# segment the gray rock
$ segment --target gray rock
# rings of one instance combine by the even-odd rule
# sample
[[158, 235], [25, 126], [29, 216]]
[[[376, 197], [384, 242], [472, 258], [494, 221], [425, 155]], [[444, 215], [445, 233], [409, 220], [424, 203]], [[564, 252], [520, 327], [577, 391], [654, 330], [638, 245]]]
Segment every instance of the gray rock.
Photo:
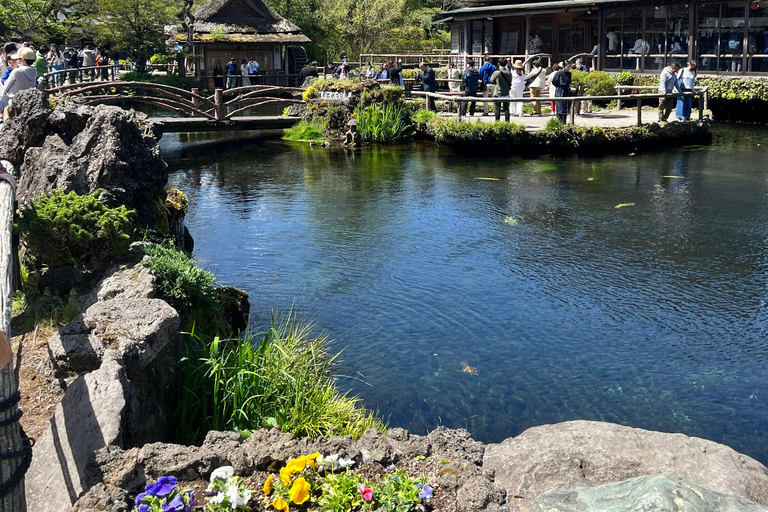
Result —
[[9, 119], [0, 125], [0, 159], [10, 161], [18, 172], [20, 171], [24, 160], [26, 151], [32, 147], [38, 147], [42, 145], [49, 130], [48, 119], [51, 111], [44, 94], [34, 88], [20, 92], [16, 95], [12, 104], [9, 108]]
[[113, 267], [105, 273], [106, 277], [97, 284], [91, 293], [80, 298], [79, 304], [83, 311], [96, 302], [119, 298], [124, 299], [151, 299], [156, 297], [155, 284], [155, 277], [149, 269], [140, 265], [117, 268]]
[[72, 509], [73, 512], [130, 512], [133, 508], [128, 491], [115, 486], [99, 483], [87, 491], [75, 504]]
[[263, 470], [268, 468], [272, 463], [276, 462], [283, 463], [289, 459], [303, 455], [307, 445], [306, 441], [301, 441], [291, 434], [280, 431], [276, 429], [260, 429], [247, 438], [242, 444], [247, 456], [251, 458], [255, 469]]
[[389, 439], [374, 428], [368, 428], [358, 441], [357, 445], [361, 453], [363, 462], [375, 462], [386, 466], [400, 461], [400, 455], [395, 449]]
[[66, 140], [68, 144], [80, 133], [84, 131], [93, 111], [93, 108], [80, 104], [67, 102], [59, 104], [49, 117], [49, 123]]
[[484, 470], [495, 471], [495, 483], [505, 488], [509, 504], [524, 512], [528, 511], [531, 502], [539, 496], [548, 492], [594, 486], [644, 475], [673, 472], [689, 481], [714, 491], [746, 498], [761, 504], [768, 504], [768, 468], [753, 459], [715, 442], [683, 435], [649, 431], [608, 423], [585, 421], [573, 421], [531, 428], [516, 437], [486, 447], [483, 466]]
[[748, 500], [712, 491], [691, 483], [672, 473], [637, 477], [620, 482], [615, 482], [595, 487], [553, 492], [538, 497], [531, 506], [531, 512], [632, 512], [641, 511], [664, 512], [768, 512], [768, 508]]
[[307, 441], [307, 452], [312, 453], [319, 452], [325, 456], [337, 454], [346, 459], [358, 461], [362, 460], [362, 456], [356, 442], [349, 436], [333, 436], [329, 438], [319, 438]]
[[429, 456], [431, 452], [431, 446], [428, 437], [410, 434], [407, 429], [399, 428], [392, 428], [387, 432], [386, 437], [400, 458], [409, 459], [419, 456]]
[[85, 334], [62, 335], [58, 331], [48, 340], [48, 353], [54, 368], [56, 377], [62, 378], [67, 377], [70, 372], [77, 373], [92, 371], [99, 368], [105, 349], [101, 339], [96, 336]]
[[87, 463], [96, 451], [106, 446], [122, 444], [127, 400], [130, 387], [120, 360], [114, 352], [106, 351], [100, 368], [75, 380], [68, 388], [62, 400], [57, 406], [54, 416], [49, 426], [33, 448], [33, 458], [25, 480], [26, 498], [29, 509], [41, 512], [62, 512], [71, 510], [72, 506], [87, 489], [85, 470]]
[[506, 496], [504, 490], [494, 485], [492, 481], [485, 476], [478, 475], [468, 478], [462, 485], [457, 492], [457, 500], [462, 510], [468, 512], [487, 510], [489, 504], [504, 505]]
[[427, 437], [431, 445], [431, 454], [454, 461], [466, 461], [478, 466], [483, 465], [483, 458], [485, 447], [483, 443], [473, 440], [469, 432], [464, 429], [452, 429], [442, 426], [429, 433]]

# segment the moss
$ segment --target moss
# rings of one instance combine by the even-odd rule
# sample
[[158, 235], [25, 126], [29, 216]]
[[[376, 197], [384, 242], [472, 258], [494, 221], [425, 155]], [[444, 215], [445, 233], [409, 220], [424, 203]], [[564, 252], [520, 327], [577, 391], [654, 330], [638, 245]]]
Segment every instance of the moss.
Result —
[[167, 209], [186, 215], [188, 208], [188, 197], [182, 192], [176, 188], [172, 188], [167, 191], [167, 193], [164, 204]]

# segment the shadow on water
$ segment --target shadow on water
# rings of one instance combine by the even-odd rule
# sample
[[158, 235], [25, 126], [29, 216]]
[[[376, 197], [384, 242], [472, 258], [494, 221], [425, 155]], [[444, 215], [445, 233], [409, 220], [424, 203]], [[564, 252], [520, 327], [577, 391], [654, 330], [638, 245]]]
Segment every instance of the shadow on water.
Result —
[[[341, 381], [394, 424], [420, 433], [439, 424], [468, 428], [480, 441], [498, 441], [534, 425], [572, 419], [594, 419], [709, 438], [768, 462], [768, 449], [761, 440], [768, 415], [768, 358], [765, 333], [768, 264], [765, 154], [768, 130], [732, 125], [715, 129], [714, 145], [633, 155], [512, 157], [489, 154], [460, 154], [426, 141], [390, 148], [324, 149], [277, 141], [235, 141], [208, 147], [199, 153], [177, 149], [171, 182], [189, 194], [191, 205], [188, 224], [196, 240], [196, 256], [226, 284], [245, 288], [254, 299], [252, 323], [258, 328], [267, 327], [270, 311], [292, 307], [335, 339], [350, 371], [362, 373], [366, 382]], [[460, 371], [462, 361], [478, 369], [477, 377]], [[169, 139], [165, 146], [186, 145]]]

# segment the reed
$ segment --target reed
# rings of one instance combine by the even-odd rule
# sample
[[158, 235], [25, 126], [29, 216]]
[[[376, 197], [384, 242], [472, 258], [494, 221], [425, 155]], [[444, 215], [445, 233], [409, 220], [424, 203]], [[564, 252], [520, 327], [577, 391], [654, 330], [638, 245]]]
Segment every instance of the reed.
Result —
[[364, 141], [392, 144], [411, 140], [415, 134], [411, 120], [411, 111], [403, 102], [389, 102], [387, 103], [375, 103], [367, 107], [356, 109], [354, 116], [358, 122], [358, 129]]

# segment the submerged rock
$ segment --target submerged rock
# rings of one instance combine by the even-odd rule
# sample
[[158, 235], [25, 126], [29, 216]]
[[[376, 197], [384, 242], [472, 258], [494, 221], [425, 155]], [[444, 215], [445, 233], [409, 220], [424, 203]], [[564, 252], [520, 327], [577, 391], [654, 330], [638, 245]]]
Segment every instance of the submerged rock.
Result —
[[563, 491], [548, 493], [538, 497], [531, 506], [531, 512], [629, 512], [642, 511], [665, 512], [768, 512], [768, 508], [746, 499], [715, 492], [691, 483], [672, 473], [643, 476], [590, 488], [586, 487]]

